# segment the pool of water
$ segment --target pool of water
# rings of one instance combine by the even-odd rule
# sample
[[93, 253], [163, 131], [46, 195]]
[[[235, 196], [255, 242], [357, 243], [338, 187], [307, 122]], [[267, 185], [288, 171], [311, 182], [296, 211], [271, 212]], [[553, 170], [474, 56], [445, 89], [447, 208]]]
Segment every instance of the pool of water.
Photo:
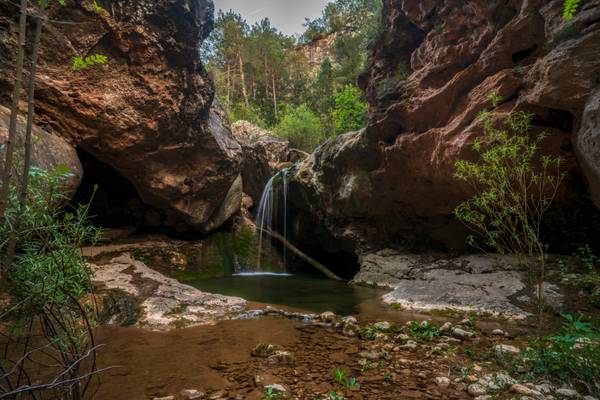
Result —
[[383, 293], [376, 289], [352, 286], [347, 283], [324, 278], [318, 275], [306, 274], [282, 274], [264, 273], [262, 274], [242, 274], [217, 278], [188, 281], [187, 283], [203, 291], [225, 295], [241, 297], [249, 301], [292, 307], [318, 313], [326, 311], [331, 311], [337, 314], [346, 315], [356, 313], [360, 304], [368, 300], [374, 299]]

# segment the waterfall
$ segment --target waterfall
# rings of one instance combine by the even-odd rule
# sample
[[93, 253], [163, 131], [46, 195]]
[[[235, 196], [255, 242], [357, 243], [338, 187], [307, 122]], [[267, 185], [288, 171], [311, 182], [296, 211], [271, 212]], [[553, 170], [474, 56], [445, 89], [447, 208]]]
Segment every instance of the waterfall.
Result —
[[[279, 211], [282, 211], [283, 227], [283, 236], [287, 239], [287, 222], [288, 174], [288, 169], [284, 169], [273, 176], [267, 183], [263, 191], [259, 205], [255, 221], [258, 231], [258, 253], [256, 266], [257, 271], [261, 271], [261, 258], [265, 246], [272, 247], [272, 240], [267, 232], [276, 230], [274, 223], [278, 222]], [[283, 254], [285, 268], [287, 256], [287, 250], [284, 245]], [[278, 207], [278, 200], [283, 199], [283, 204], [282, 208]]]

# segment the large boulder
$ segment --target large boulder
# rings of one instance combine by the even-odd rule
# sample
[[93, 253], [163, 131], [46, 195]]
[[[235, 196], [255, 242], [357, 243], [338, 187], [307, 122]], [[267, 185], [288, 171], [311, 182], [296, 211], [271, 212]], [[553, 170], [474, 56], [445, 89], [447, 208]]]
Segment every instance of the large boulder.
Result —
[[[32, 131], [33, 146], [32, 157], [32, 165], [39, 168], [50, 171], [63, 166], [68, 168], [70, 172], [69, 176], [66, 180], [66, 185], [65, 189], [67, 193], [74, 193], [81, 181], [83, 173], [82, 167], [75, 149], [67, 142], [63, 139], [54, 135], [50, 134], [38, 126], [34, 125]], [[4, 162], [5, 153], [3, 146], [7, 143], [11, 111], [7, 107], [0, 106], [0, 147], [2, 147], [2, 151], [0, 151], [0, 159]], [[26, 123], [25, 117], [19, 116], [17, 126], [17, 145], [22, 150], [25, 139]], [[22, 165], [22, 160], [23, 152], [20, 150], [16, 158], [18, 165]], [[0, 164], [0, 172], [3, 166]]]
[[586, 106], [582, 122], [582, 126], [577, 138], [576, 146], [582, 166], [587, 175], [592, 197], [596, 205], [600, 208], [600, 90], [598, 90], [589, 100]]
[[[600, 83], [600, 1], [585, 2], [571, 23], [564, 22], [561, 17], [562, 1], [528, 1], [494, 2], [442, 0], [384, 0], [384, 28], [375, 45], [369, 67], [359, 80], [370, 104], [371, 121], [365, 130], [340, 136], [323, 145], [298, 170], [292, 196], [301, 216], [300, 222], [313, 218], [314, 225], [340, 241], [339, 246], [348, 248], [380, 246], [384, 243], [433, 244], [454, 248], [462, 248], [467, 231], [451, 215], [459, 203], [473, 194], [470, 188], [453, 177], [456, 160], [473, 158], [472, 143], [483, 133], [476, 114], [490, 108], [489, 93], [496, 90], [504, 99], [499, 108], [502, 114], [521, 109], [533, 112], [536, 131], [545, 130], [549, 135], [544, 144], [543, 152], [565, 157], [570, 183], [583, 176], [573, 149], [573, 140], [580, 128], [586, 103]], [[565, 187], [559, 200], [565, 204], [578, 201], [563, 209], [583, 215], [585, 196], [574, 200], [572, 187]], [[579, 216], [584, 222], [599, 221], [597, 209], [586, 205], [595, 215]], [[587, 168], [586, 172], [591, 182], [594, 178]], [[584, 144], [583, 154], [592, 151]], [[569, 217], [560, 225], [566, 229]], [[314, 229], [306, 228], [304, 232], [314, 233]], [[595, 105], [589, 104], [590, 114]]]
[[[216, 227], [239, 209], [241, 149], [232, 136], [226, 118], [218, 108], [212, 106], [215, 88], [201, 62], [198, 47], [213, 28], [213, 3], [209, 0], [109, 0], [100, 2], [104, 10], [97, 12], [89, 2], [73, 2], [64, 7], [54, 4], [49, 11], [50, 22], [45, 24], [41, 50], [36, 104], [38, 121], [110, 166], [132, 183], [143, 201], [152, 206], [175, 214], [197, 229], [207, 231]], [[16, 42], [17, 7], [11, 2], [3, 2], [0, 6], [0, 26], [5, 33], [0, 38], [0, 94], [3, 102], [7, 102], [12, 81]], [[100, 54], [108, 56], [109, 63], [74, 72], [72, 57]]]
[[231, 125], [234, 138], [241, 144], [243, 151], [242, 174], [244, 192], [252, 198], [255, 204], [259, 202], [265, 186], [269, 179], [281, 169], [299, 161], [306, 159], [309, 155], [303, 152], [303, 151], [291, 148], [288, 141], [275, 136], [272, 132], [257, 126], [247, 121], [238, 121]]

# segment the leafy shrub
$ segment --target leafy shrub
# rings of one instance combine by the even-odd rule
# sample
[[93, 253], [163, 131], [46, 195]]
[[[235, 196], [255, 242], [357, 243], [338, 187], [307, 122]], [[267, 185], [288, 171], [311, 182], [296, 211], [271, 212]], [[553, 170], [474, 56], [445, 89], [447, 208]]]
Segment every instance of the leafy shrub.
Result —
[[78, 71], [83, 70], [95, 65], [104, 64], [108, 63], [108, 57], [100, 54], [90, 55], [91, 56], [83, 57], [77, 56], [73, 58], [73, 70]]
[[336, 133], [343, 133], [356, 130], [365, 126], [368, 119], [367, 106], [362, 97], [362, 92], [355, 86], [351, 85], [347, 85], [344, 89], [335, 95], [335, 105], [333, 113], [333, 117]]
[[518, 365], [525, 373], [535, 377], [550, 379], [562, 384], [566, 383], [587, 390], [591, 395], [600, 395], [600, 377], [598, 373], [600, 369], [600, 330], [590, 322], [586, 322], [571, 315], [565, 315], [566, 322], [560, 332], [556, 335], [549, 336], [530, 343], [530, 349], [524, 352], [519, 356]]
[[581, 0], [564, 0], [563, 3], [563, 12], [562, 16], [564, 21], [570, 21], [574, 16], [577, 13]]
[[576, 279], [571, 282], [574, 285], [585, 292], [588, 296], [589, 302], [596, 307], [600, 307], [600, 257], [596, 256], [588, 245], [579, 248], [574, 255], [577, 259], [579, 264], [578, 266], [568, 265], [563, 260], [561, 268], [564, 272], [575, 272], [579, 274]]
[[433, 323], [426, 321], [420, 323], [413, 321], [408, 325], [408, 329], [416, 338], [427, 341], [430, 341], [440, 336], [439, 327]]
[[301, 106], [289, 108], [279, 123], [274, 130], [276, 134], [289, 140], [291, 146], [306, 151], [311, 152], [327, 138], [322, 128], [319, 117], [305, 105], [299, 105]]

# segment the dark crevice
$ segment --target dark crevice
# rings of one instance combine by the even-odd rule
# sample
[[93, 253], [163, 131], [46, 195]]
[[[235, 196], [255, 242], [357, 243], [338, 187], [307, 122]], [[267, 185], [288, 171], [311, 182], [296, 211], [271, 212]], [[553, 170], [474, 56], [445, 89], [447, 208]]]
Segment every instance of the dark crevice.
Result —
[[538, 46], [533, 46], [533, 47], [513, 53], [512, 58], [512, 63], [516, 65], [527, 59], [536, 51], [537, 47]]
[[533, 123], [537, 126], [552, 128], [562, 130], [567, 132], [572, 133], [573, 129], [574, 117], [569, 111], [548, 108], [541, 112], [537, 112], [534, 118]]

